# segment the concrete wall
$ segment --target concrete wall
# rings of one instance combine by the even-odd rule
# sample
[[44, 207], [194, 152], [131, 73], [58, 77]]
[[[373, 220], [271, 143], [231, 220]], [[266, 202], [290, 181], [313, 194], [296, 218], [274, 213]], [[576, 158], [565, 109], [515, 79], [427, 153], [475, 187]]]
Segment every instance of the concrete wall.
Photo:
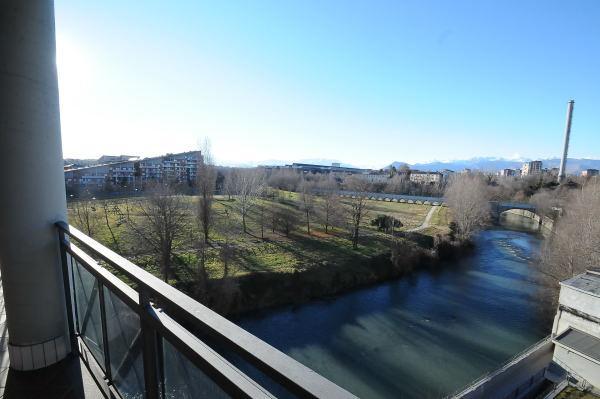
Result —
[[53, 223], [66, 220], [66, 207], [56, 67], [54, 16], [53, 0], [24, 1], [20, 0], [1, 0], [0, 5], [0, 170], [5, 171], [0, 192], [0, 262], [9, 336], [10, 363], [12, 369], [25, 370], [41, 368], [60, 360], [70, 351], [67, 330], [66, 308], [57, 230]]
[[[600, 337], [600, 298], [589, 292], [583, 292], [568, 285], [561, 284], [559, 299], [560, 306], [555, 318], [552, 331], [554, 335], [559, 335], [570, 327], [591, 335], [595, 337]], [[594, 386], [597, 391], [600, 389], [600, 366], [599, 362], [591, 360], [557, 344], [556, 345], [553, 360], [571, 374], [576, 374], [576, 378], [583, 379]]]
[[512, 393], [524, 383], [547, 367], [551, 361], [553, 356], [554, 345], [550, 339], [546, 339], [530, 351], [524, 354], [504, 367], [498, 370], [491, 375], [477, 384], [464, 391], [456, 397], [467, 399], [477, 399], [481, 398], [490, 399], [503, 399]]
[[[600, 387], [600, 365], [562, 347], [557, 344], [554, 353], [554, 361], [558, 364], [565, 368], [568, 372], [575, 373], [582, 378], [591, 384], [596, 387]], [[599, 388], [596, 388], [597, 393]]]
[[600, 337], [600, 324], [594, 322], [564, 310], [559, 310], [553, 326], [553, 333], [558, 335], [567, 330], [570, 326], [576, 329], [594, 336]]
[[[582, 312], [598, 319], [600, 319], [600, 298], [591, 294], [582, 292], [564, 284], [561, 284], [559, 299], [560, 304]], [[600, 333], [595, 335], [600, 337]]]

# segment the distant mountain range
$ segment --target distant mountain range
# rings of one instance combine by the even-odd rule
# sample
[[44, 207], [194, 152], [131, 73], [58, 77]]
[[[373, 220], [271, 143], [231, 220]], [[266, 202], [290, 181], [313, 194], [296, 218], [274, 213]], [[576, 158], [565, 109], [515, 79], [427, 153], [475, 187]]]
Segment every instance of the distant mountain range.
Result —
[[[437, 171], [447, 169], [458, 171], [465, 169], [478, 170], [488, 172], [496, 171], [507, 168], [516, 169], [520, 169], [524, 162], [530, 161], [529, 159], [523, 160], [512, 160], [500, 158], [484, 157], [479, 157], [466, 160], [436, 161], [425, 163], [407, 164], [413, 169], [431, 171]], [[567, 158], [567, 173], [577, 174], [586, 169], [600, 169], [600, 160], [590, 159]], [[559, 167], [560, 161], [559, 157], [549, 159], [540, 159], [543, 163], [543, 168], [552, 168]], [[398, 168], [404, 164], [403, 162], [396, 161], [383, 168], [388, 169], [393, 166]]]

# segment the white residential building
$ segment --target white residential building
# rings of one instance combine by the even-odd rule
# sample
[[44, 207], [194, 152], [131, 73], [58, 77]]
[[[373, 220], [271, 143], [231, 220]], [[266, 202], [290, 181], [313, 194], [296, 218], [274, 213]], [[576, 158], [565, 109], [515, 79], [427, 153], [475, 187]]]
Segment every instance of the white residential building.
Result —
[[570, 374], [576, 378], [581, 385], [600, 393], [600, 270], [591, 270], [560, 283], [559, 305], [553, 325], [552, 335], [555, 346], [554, 351], [553, 361], [563, 368]]
[[76, 186], [101, 187], [108, 183], [126, 185], [145, 182], [149, 180], [157, 180], [164, 179], [193, 182], [197, 176], [198, 161], [201, 156], [200, 150], [176, 154], [168, 154], [163, 156], [127, 161], [116, 162], [100, 165], [67, 169], [65, 171], [65, 183], [69, 186]]

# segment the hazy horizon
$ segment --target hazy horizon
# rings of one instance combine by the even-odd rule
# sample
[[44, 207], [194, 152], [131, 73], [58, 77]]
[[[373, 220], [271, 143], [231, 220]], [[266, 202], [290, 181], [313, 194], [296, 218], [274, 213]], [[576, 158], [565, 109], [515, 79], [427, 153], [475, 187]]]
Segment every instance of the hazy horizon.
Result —
[[[283, 159], [251, 160], [244, 162], [239, 162], [215, 159], [214, 161], [216, 165], [226, 167], [239, 167], [243, 168], [261, 166], [280, 166], [295, 163], [302, 163], [323, 165], [328, 166], [334, 163], [339, 163], [343, 166], [348, 167], [355, 167], [376, 170], [383, 169], [395, 163], [405, 163], [411, 166], [415, 166], [420, 167], [424, 165], [455, 164], [471, 167], [469, 164], [474, 164], [478, 162], [498, 164], [498, 168], [487, 168], [490, 170], [499, 170], [509, 166], [505, 166], [505, 164], [513, 164], [517, 165], [528, 161], [539, 160], [546, 162], [544, 167], [551, 167], [558, 166], [552, 164], [560, 162], [560, 157], [538, 158], [524, 158], [512, 159], [497, 157], [485, 157], [478, 156], [467, 159], [457, 159], [435, 160], [411, 163], [400, 160], [395, 160], [374, 165], [362, 165], [337, 159], [317, 158], [291, 159], [287, 160]], [[567, 170], [571, 172], [575, 172], [589, 167], [600, 168], [600, 159], [592, 158], [578, 158], [568, 157]], [[64, 160], [94, 160], [100, 157], [86, 158], [81, 158], [64, 156]], [[138, 156], [138, 154], [118, 154], [102, 154], [116, 156], [121, 155]], [[170, 152], [166, 152], [159, 154], [154, 154], [148, 157], [165, 155]], [[581, 167], [587, 163], [582, 161], [589, 161], [592, 163], [587, 166]], [[575, 160], [578, 165], [572, 165]], [[552, 161], [550, 165], [547, 162]], [[460, 170], [464, 166], [460, 166]]]

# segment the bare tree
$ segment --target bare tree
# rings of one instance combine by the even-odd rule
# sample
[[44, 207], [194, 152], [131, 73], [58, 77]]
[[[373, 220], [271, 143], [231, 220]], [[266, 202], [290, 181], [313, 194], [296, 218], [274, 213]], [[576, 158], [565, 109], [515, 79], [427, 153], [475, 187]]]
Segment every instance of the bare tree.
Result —
[[358, 245], [361, 223], [368, 213], [367, 208], [368, 195], [371, 185], [366, 179], [356, 176], [350, 176], [345, 182], [347, 189], [353, 193], [349, 202], [349, 206], [347, 209], [351, 233], [353, 249], [357, 249]]
[[325, 234], [329, 232], [329, 228], [337, 224], [339, 217], [339, 212], [340, 208], [338, 186], [334, 179], [328, 179], [320, 182], [319, 185], [319, 193], [321, 194], [322, 200], [320, 203], [320, 215], [321, 222], [325, 230]]
[[260, 231], [261, 237], [264, 241], [264, 234], [265, 226], [267, 221], [268, 207], [270, 203], [266, 198], [262, 198], [257, 201], [257, 206], [258, 220], [260, 227]]
[[555, 191], [541, 190], [530, 197], [530, 203], [535, 206], [537, 214], [541, 217], [548, 216], [553, 213], [553, 209], [559, 205], [559, 200]]
[[234, 206], [238, 211], [242, 219], [242, 225], [244, 233], [247, 233], [247, 218], [251, 209], [256, 205], [257, 199], [262, 193], [265, 187], [265, 182], [264, 173], [257, 169], [247, 169], [238, 171], [236, 180], [235, 189], [236, 200]]
[[197, 252], [198, 260], [196, 274], [196, 279], [197, 283], [196, 288], [196, 293], [197, 297], [201, 298], [201, 301], [206, 299], [206, 295], [208, 290], [208, 284], [209, 278], [206, 266], [209, 245], [202, 240], [196, 242], [198, 243]]
[[272, 205], [269, 210], [269, 218], [271, 230], [273, 234], [274, 234], [278, 226], [279, 220], [279, 206], [276, 204], [272, 204]]
[[541, 271], [551, 278], [556, 282], [582, 272], [591, 267], [597, 267], [600, 263], [600, 184], [586, 184], [582, 189], [573, 192], [564, 207], [562, 217], [555, 222], [553, 234], [543, 242], [541, 254]]
[[483, 178], [479, 175], [464, 174], [454, 175], [451, 180], [445, 194], [446, 201], [451, 210], [452, 217], [456, 227], [457, 238], [462, 241], [467, 241], [471, 238], [472, 234], [480, 228], [489, 220], [490, 214], [487, 186]]
[[310, 235], [311, 233], [310, 226], [310, 222], [315, 206], [315, 201], [313, 193], [314, 187], [314, 183], [304, 180], [300, 185], [300, 193], [301, 207], [304, 214], [307, 228], [307, 234]]
[[213, 222], [213, 204], [217, 173], [214, 165], [210, 148], [210, 143], [208, 139], [205, 139], [202, 151], [198, 161], [198, 166], [197, 185], [199, 192], [197, 207], [197, 212], [198, 222], [202, 232], [205, 245], [209, 243], [209, 237]]
[[230, 266], [235, 254], [235, 248], [232, 241], [234, 234], [234, 228], [229, 209], [225, 208], [223, 212], [221, 223], [219, 223], [219, 235], [223, 238], [219, 243], [219, 249], [218, 254], [223, 266], [223, 273], [222, 278], [227, 278], [231, 274]]
[[299, 223], [298, 217], [296, 213], [287, 209], [282, 207], [278, 207], [276, 211], [276, 221], [282, 233], [287, 237], [289, 237], [290, 233], [296, 228]]
[[111, 237], [114, 248], [117, 252], [120, 252], [119, 243], [112, 225], [112, 217], [119, 214], [118, 209], [118, 205], [109, 201], [103, 201], [102, 205], [103, 215], [104, 222], [108, 230]]
[[231, 201], [233, 195], [235, 195], [237, 182], [236, 184], [238, 174], [237, 169], [231, 168], [226, 170], [224, 174], [224, 180], [223, 187], [224, 193], [228, 196], [228, 200]]
[[100, 223], [100, 216], [97, 210], [97, 205], [95, 199], [84, 199], [72, 202], [73, 213], [75, 216], [75, 225], [84, 231], [88, 236], [93, 237], [97, 230]]
[[125, 203], [125, 221], [134, 233], [157, 256], [160, 269], [164, 280], [167, 281], [172, 274], [171, 266], [174, 252], [181, 243], [188, 228], [188, 221], [187, 204], [185, 198], [180, 195], [175, 195], [168, 184], [155, 184], [149, 190], [149, 197], [135, 201], [133, 205], [128, 202]]
[[291, 191], [295, 191], [298, 187], [301, 182], [301, 177], [296, 171], [287, 169], [281, 170], [276, 170], [271, 173], [268, 179], [268, 184], [272, 187], [281, 190]]

